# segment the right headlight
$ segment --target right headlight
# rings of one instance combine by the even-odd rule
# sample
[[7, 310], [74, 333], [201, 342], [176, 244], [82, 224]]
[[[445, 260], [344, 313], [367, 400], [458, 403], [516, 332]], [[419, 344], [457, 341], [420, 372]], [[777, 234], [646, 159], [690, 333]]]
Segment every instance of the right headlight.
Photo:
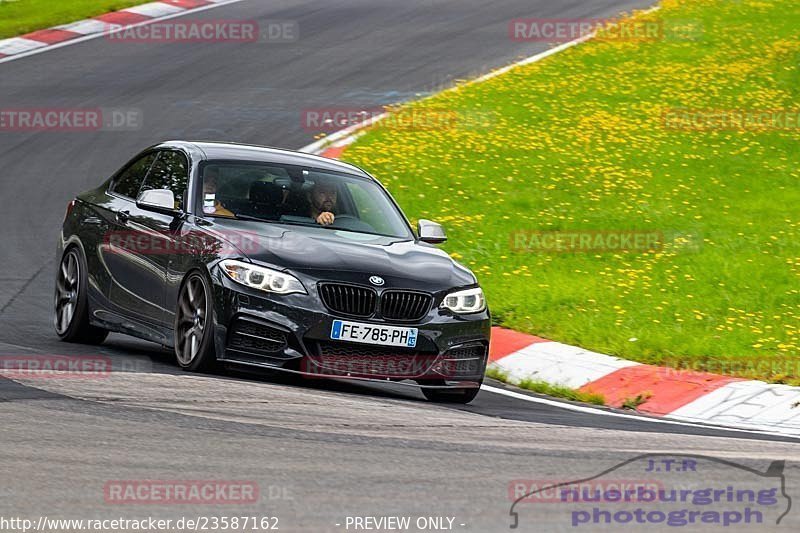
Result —
[[464, 314], [480, 312], [486, 310], [486, 302], [482, 288], [472, 288], [451, 293], [444, 297], [440, 307], [446, 309], [458, 314]]
[[243, 285], [268, 292], [279, 294], [290, 294], [295, 293], [308, 294], [300, 281], [290, 274], [245, 262], [231, 259], [221, 261], [222, 270], [233, 280]]

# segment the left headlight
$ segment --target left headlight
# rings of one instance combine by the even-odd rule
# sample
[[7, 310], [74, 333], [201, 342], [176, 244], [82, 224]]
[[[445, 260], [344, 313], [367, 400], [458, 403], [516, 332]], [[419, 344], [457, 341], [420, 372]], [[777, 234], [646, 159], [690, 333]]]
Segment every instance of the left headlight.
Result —
[[252, 288], [278, 294], [290, 294], [295, 293], [308, 294], [299, 280], [289, 274], [268, 268], [230, 259], [222, 260], [220, 265], [229, 278], [236, 282]]
[[451, 311], [458, 314], [464, 314], [480, 312], [486, 310], [486, 302], [482, 288], [473, 288], [448, 294], [443, 300], [440, 307]]

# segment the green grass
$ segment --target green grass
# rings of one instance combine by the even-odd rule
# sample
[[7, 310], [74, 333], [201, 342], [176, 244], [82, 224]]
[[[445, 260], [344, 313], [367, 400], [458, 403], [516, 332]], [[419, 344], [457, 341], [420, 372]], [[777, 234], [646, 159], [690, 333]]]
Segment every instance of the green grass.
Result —
[[639, 406], [640, 406], [647, 401], [652, 397], [652, 392], [647, 392], [637, 395], [634, 397], [625, 398], [621, 404], [621, 408], [631, 410], [637, 410]]
[[492, 379], [506, 383], [510, 382], [509, 381], [509, 374], [506, 372], [494, 366], [488, 366], [486, 372], [486, 376]]
[[599, 405], [605, 405], [605, 399], [603, 395], [594, 393], [587, 393], [561, 385], [553, 384], [540, 380], [528, 379], [524, 379], [517, 382], [510, 380], [508, 373], [494, 366], [487, 367], [486, 376], [501, 382], [513, 384], [521, 388], [537, 393], [569, 400], [574, 401]]
[[[379, 123], [347, 150], [343, 158], [367, 168], [384, 182], [412, 219], [429, 218], [444, 223], [450, 238], [445, 249], [477, 273], [498, 324], [559, 341], [644, 362], [800, 384], [800, 131], [675, 131], [664, 127], [661, 115], [669, 108], [770, 110], [800, 108], [800, 3], [793, 0], [664, 0], [661, 11], [633, 16], [663, 20], [666, 28], [692, 27], [690, 31], [652, 42], [591, 41], [482, 83], [466, 84], [394, 111], [402, 118], [439, 112], [472, 119], [434, 127], [408, 127], [409, 120]], [[649, 230], [662, 232], [666, 242], [658, 252], [536, 253], [511, 249], [511, 235], [520, 230], [616, 231]]]
[[146, 3], [152, 0], [18, 0], [14, 1], [0, 0], [0, 38], [6, 38], [53, 26], [71, 22], [136, 5]]
[[605, 400], [602, 395], [594, 393], [587, 393], [561, 385], [553, 384], [540, 380], [525, 379], [516, 384], [521, 388], [534, 392], [551, 396], [570, 400], [598, 405], [605, 405]]

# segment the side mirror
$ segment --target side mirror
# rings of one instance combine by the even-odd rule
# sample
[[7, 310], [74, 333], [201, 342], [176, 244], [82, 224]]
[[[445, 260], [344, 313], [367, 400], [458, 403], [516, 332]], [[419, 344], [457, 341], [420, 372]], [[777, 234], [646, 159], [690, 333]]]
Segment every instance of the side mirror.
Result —
[[424, 242], [432, 244], [440, 244], [446, 242], [447, 238], [444, 228], [439, 224], [429, 220], [421, 219], [418, 222], [418, 229], [419, 239]]
[[142, 192], [136, 200], [136, 206], [142, 209], [170, 215], [176, 215], [180, 213], [180, 210], [175, 208], [175, 200], [173, 192], [168, 189], [150, 189]]

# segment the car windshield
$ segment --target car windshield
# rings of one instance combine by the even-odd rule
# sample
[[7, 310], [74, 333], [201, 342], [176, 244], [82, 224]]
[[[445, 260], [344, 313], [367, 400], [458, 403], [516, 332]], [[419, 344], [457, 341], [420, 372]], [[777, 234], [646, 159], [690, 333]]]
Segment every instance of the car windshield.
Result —
[[401, 238], [412, 238], [411, 233], [403, 216], [381, 187], [369, 179], [342, 173], [335, 173], [301, 166], [233, 161], [208, 161], [201, 168], [203, 186], [202, 207], [205, 216], [261, 220], [267, 222], [302, 225]]

